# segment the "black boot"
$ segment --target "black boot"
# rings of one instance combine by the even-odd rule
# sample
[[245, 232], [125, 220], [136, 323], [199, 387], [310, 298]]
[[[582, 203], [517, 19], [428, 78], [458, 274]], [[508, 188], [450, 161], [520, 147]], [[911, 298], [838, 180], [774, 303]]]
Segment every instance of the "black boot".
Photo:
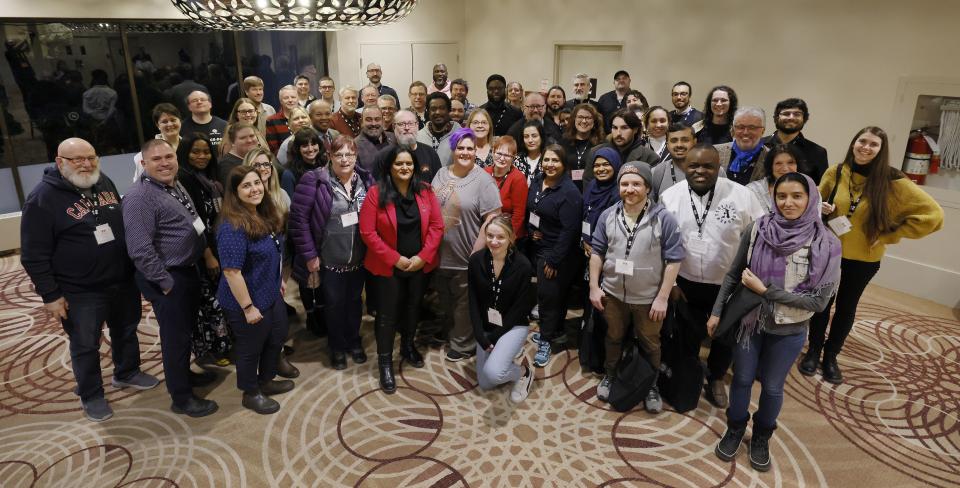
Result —
[[279, 403], [265, 395], [260, 390], [254, 390], [256, 391], [244, 392], [242, 398], [242, 406], [255, 412], [262, 415], [266, 415], [276, 413], [280, 407]]
[[294, 378], [299, 377], [300, 373], [299, 369], [292, 365], [286, 357], [282, 353], [279, 357], [277, 372], [278, 375], [285, 378]]
[[728, 462], [734, 459], [739, 451], [746, 428], [746, 421], [738, 422], [730, 422], [728, 419], [727, 429], [715, 448], [715, 453], [717, 457], [724, 461]]
[[838, 365], [835, 354], [825, 353], [823, 357], [822, 367], [823, 375], [823, 379], [828, 382], [834, 384], [841, 384], [843, 380], [842, 374]]
[[810, 345], [806, 353], [798, 366], [798, 369], [800, 373], [806, 376], [813, 376], [816, 372], [820, 364], [821, 348]]
[[765, 472], [770, 470], [771, 466], [771, 460], [769, 452], [769, 440], [771, 437], [774, 429], [770, 428], [761, 428], [755, 424], [749, 446], [749, 458], [751, 466], [758, 471]]
[[308, 311], [306, 314], [305, 326], [313, 335], [319, 338], [325, 337], [327, 336], [327, 332], [322, 313], [315, 311]]
[[379, 381], [381, 389], [388, 394], [393, 394], [396, 390], [396, 384], [393, 369], [392, 354], [378, 354], [379, 374]]
[[424, 367], [424, 359], [414, 345], [412, 340], [407, 340], [405, 337], [401, 342], [400, 354], [402, 358], [414, 368], [420, 368]]

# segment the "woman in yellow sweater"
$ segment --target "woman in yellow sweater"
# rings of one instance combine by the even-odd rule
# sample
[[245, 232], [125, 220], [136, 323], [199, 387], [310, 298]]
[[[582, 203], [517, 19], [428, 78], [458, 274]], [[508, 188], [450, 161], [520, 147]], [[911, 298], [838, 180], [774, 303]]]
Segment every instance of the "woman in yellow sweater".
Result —
[[[824, 311], [813, 316], [810, 325], [808, 350], [798, 367], [802, 374], [812, 376], [820, 365], [821, 351], [823, 380], [839, 385], [843, 380], [836, 359], [853, 324], [859, 300], [867, 285], [879, 269], [886, 245], [897, 243], [902, 237], [918, 239], [940, 229], [943, 223], [943, 210], [931, 197], [889, 164], [889, 151], [887, 134], [881, 128], [869, 126], [859, 131], [852, 141], [843, 162], [830, 168], [823, 176], [819, 189], [824, 201], [822, 210], [831, 228], [839, 237], [842, 245], [841, 278], [835, 299], [836, 307], [828, 339], [824, 341], [829, 320], [830, 304]], [[827, 203], [831, 194], [835, 194], [832, 203]]]

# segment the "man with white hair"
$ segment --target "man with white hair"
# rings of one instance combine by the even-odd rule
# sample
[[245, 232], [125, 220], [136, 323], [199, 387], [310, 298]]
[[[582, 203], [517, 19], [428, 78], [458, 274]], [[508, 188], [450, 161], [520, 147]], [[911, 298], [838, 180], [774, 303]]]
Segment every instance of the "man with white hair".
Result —
[[360, 115], [357, 111], [358, 101], [358, 90], [352, 86], [348, 85], [341, 89], [339, 93], [341, 102], [341, 107], [333, 116], [331, 120], [331, 127], [338, 131], [342, 135], [354, 138], [360, 134]]
[[762, 108], [747, 106], [740, 108], [735, 112], [731, 129], [733, 142], [715, 145], [719, 153], [721, 167], [726, 171], [728, 178], [742, 185], [764, 177], [763, 160], [770, 149], [761, 143], [765, 127], [765, 114]]
[[599, 107], [598, 103], [590, 98], [591, 82], [589, 75], [584, 73], [579, 73], [574, 76], [573, 83], [574, 88], [572, 96], [566, 103], [565, 107], [572, 109], [574, 106], [583, 103], [588, 103], [594, 106], [599, 112]]
[[84, 414], [91, 421], [99, 422], [112, 418], [113, 412], [104, 395], [99, 352], [102, 328], [105, 321], [110, 332], [113, 367], [112, 385], [117, 388], [151, 389], [159, 383], [156, 378], [141, 371], [137, 329], [141, 316], [140, 294], [134, 281], [134, 267], [127, 251], [119, 193], [111, 180], [100, 172], [99, 160], [93, 147], [84, 139], [70, 138], [59, 144], [55, 166], [45, 169], [43, 179], [26, 199], [21, 218], [21, 263], [31, 279], [46, 311], [59, 321], [67, 334], [73, 371]]
[[377, 106], [381, 111], [383, 119], [383, 126], [385, 131], [393, 131], [393, 119], [399, 107], [396, 99], [392, 95], [385, 94], [377, 98]]
[[358, 103], [358, 112], [362, 112], [364, 106], [377, 106], [378, 91], [376, 87], [372, 85], [367, 85], [360, 89], [360, 100]]
[[[418, 127], [417, 116], [410, 110], [400, 110], [393, 116], [393, 123], [395, 139], [395, 144], [412, 150], [417, 161], [423, 182], [432, 179], [442, 166], [439, 156], [435, 150], [428, 144], [417, 143]], [[373, 165], [375, 175], [381, 166], [382, 161], [393, 145], [380, 149]]]

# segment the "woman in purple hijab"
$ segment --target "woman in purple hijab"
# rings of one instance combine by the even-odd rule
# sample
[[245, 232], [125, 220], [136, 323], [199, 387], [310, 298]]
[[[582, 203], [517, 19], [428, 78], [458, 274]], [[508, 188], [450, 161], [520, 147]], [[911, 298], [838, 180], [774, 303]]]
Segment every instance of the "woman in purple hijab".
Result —
[[799, 355], [806, 339], [810, 317], [826, 307], [839, 282], [841, 251], [839, 239], [823, 224], [820, 216], [821, 196], [811, 177], [798, 173], [787, 173], [776, 180], [773, 191], [775, 211], [760, 218], [743, 233], [737, 255], [726, 276], [707, 326], [711, 334], [717, 325], [725, 303], [738, 283], [762, 297], [762, 304], [745, 315], [735, 333], [738, 342], [734, 347], [734, 377], [731, 384], [726, 431], [715, 448], [716, 455], [726, 462], [736, 458], [750, 415], [748, 411], [753, 382], [759, 377], [761, 384], [759, 406], [754, 415], [749, 454], [750, 466], [759, 471], [768, 471], [771, 465], [768, 444], [783, 402], [783, 388], [787, 374]]

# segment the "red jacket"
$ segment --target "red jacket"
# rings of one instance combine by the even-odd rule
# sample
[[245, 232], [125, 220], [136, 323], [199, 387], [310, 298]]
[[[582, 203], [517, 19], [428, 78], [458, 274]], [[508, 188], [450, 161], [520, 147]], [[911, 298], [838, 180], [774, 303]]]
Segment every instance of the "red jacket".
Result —
[[[396, 250], [397, 240], [397, 222], [395, 205], [391, 201], [384, 209], [379, 206], [379, 186], [373, 186], [367, 194], [360, 211], [359, 219], [360, 235], [367, 247], [364, 265], [375, 276], [392, 276], [395, 265], [401, 256]], [[439, 201], [429, 187], [424, 187], [416, 197], [421, 219], [421, 237], [422, 247], [417, 256], [425, 262], [422, 272], [429, 272], [439, 265], [439, 247], [443, 237], [444, 227]]]

